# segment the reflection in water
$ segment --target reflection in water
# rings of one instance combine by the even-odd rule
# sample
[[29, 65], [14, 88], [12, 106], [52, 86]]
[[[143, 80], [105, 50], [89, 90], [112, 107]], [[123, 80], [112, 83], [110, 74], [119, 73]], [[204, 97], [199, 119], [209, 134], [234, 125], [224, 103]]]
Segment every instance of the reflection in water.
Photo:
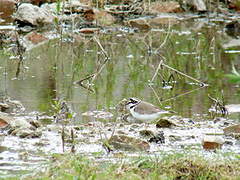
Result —
[[[29, 111], [49, 111], [52, 99], [66, 99], [72, 106], [74, 111], [78, 113], [77, 119], [82, 121], [81, 113], [90, 110], [110, 109], [118, 103], [121, 99], [129, 97], [138, 97], [159, 106], [169, 106], [175, 111], [184, 116], [191, 116], [196, 113], [201, 114], [206, 114], [212, 102], [208, 98], [208, 93], [213, 97], [218, 96], [222, 89], [223, 90], [226, 101], [230, 103], [236, 103], [236, 90], [233, 85], [229, 84], [224, 79], [224, 74], [230, 71], [231, 63], [235, 58], [234, 54], [225, 54], [220, 45], [220, 41], [215, 29], [203, 29], [201, 33], [192, 33], [184, 34], [176, 27], [165, 44], [161, 46], [165, 40], [166, 32], [157, 32], [133, 34], [109, 34], [100, 35], [97, 40], [91, 37], [82, 38], [82, 42], [66, 43], [62, 43], [60, 47], [55, 40], [33, 49], [26, 56], [25, 64], [28, 67], [26, 72], [17, 79], [13, 80], [14, 75], [15, 63], [5, 57], [5, 61], [1, 61], [1, 67], [7, 67], [7, 79], [5, 84], [3, 75], [1, 78], [2, 85], [6, 84], [8, 95], [23, 102]], [[175, 72], [170, 68], [159, 66], [160, 58], [156, 53], [148, 54], [150, 49], [152, 53], [157, 51], [165, 60], [162, 62], [167, 66], [178, 70], [205, 83], [209, 84], [209, 87], [202, 88], [192, 80]], [[93, 93], [87, 89], [77, 85], [74, 82], [85, 79], [86, 81], [80, 81], [85, 86], [92, 89]], [[106, 52], [110, 59], [105, 62]], [[166, 81], [169, 86], [174, 88], [166, 88]], [[178, 53], [180, 52], [192, 52], [190, 53]], [[86, 79], [89, 75], [92, 77]]]

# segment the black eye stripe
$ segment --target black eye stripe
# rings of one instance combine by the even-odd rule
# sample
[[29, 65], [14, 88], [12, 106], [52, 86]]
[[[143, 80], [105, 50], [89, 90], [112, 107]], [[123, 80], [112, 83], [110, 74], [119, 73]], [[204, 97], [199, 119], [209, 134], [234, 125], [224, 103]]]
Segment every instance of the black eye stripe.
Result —
[[130, 102], [128, 103], [138, 103], [138, 101], [133, 99], [134, 98], [130, 98]]
[[131, 109], [135, 107], [136, 106], [134, 105], [129, 108]]

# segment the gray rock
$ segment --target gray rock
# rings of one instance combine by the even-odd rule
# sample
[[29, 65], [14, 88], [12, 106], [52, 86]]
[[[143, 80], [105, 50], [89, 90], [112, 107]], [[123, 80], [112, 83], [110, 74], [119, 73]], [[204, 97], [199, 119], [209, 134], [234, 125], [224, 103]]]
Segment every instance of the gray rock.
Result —
[[20, 127], [22, 128], [18, 128], [12, 131], [11, 134], [12, 135], [19, 136], [17, 137], [24, 138], [34, 138], [39, 137], [43, 134], [42, 133], [41, 131], [35, 131], [28, 128]]
[[15, 19], [21, 22], [32, 24], [34, 26], [39, 26], [48, 25], [53, 23], [54, 17], [50, 12], [45, 9], [41, 8], [37, 6], [31, 5], [33, 4], [24, 3], [19, 6], [17, 11], [15, 15]]
[[0, 129], [9, 131], [8, 132], [8, 134], [20, 137], [21, 138], [25, 138], [25, 137], [29, 138], [40, 137], [42, 134], [42, 129], [41, 131], [39, 127], [42, 125], [36, 120], [30, 120], [29, 122], [24, 118], [17, 118], [7, 115], [9, 114], [4, 113], [0, 113]]
[[109, 145], [114, 147], [114, 148], [118, 150], [133, 151], [145, 151], [150, 149], [150, 145], [147, 142], [140, 139], [136, 139], [136, 138], [123, 135], [113, 135], [109, 140]]
[[22, 103], [16, 100], [11, 100], [9, 97], [5, 99], [0, 102], [0, 110], [1, 112], [10, 113], [20, 113], [25, 111], [25, 109], [23, 105], [21, 104]]
[[150, 130], [143, 130], [139, 131], [140, 136], [145, 137], [153, 137], [154, 136], [154, 132]]
[[198, 11], [203, 12], [207, 11], [207, 9], [204, 1], [202, 0], [189, 0], [188, 3], [188, 4], [192, 6]]
[[159, 128], [169, 128], [173, 126], [177, 126], [176, 125], [172, 120], [164, 118], [162, 118], [158, 120], [156, 124], [156, 127]]

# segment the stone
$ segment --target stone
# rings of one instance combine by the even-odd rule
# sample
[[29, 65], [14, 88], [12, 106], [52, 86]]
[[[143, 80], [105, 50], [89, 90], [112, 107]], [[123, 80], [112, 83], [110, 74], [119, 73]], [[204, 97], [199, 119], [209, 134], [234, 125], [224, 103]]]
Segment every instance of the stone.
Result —
[[191, 0], [187, 1], [190, 6], [191, 6], [196, 10], [200, 12], [206, 12], [207, 10], [205, 3], [203, 0]]
[[42, 132], [40, 131], [35, 131], [28, 128], [22, 127], [20, 128], [18, 128], [12, 131], [11, 134], [12, 135], [19, 136], [17, 137], [24, 138], [36, 138], [41, 136], [42, 134]]
[[9, 125], [11, 121], [15, 121], [14, 120], [11, 116], [8, 116], [8, 115], [4, 113], [0, 113], [0, 129], [4, 128]]
[[180, 22], [180, 18], [176, 15], [172, 14], [169, 14], [165, 15], [160, 15], [154, 18], [151, 18], [149, 21], [149, 22], [152, 28], [153, 27], [157, 27], [161, 25], [171, 25], [178, 24]]
[[114, 24], [116, 20], [114, 16], [113, 16], [109, 13], [105, 11], [102, 10], [94, 9], [95, 19], [99, 25], [104, 26], [108, 26]]
[[171, 121], [167, 119], [163, 118], [162, 118], [158, 120], [156, 124], [156, 127], [159, 128], [169, 128], [173, 126], [175, 126], [175, 124]]
[[127, 24], [132, 27], [137, 28], [141, 30], [150, 30], [151, 28], [151, 27], [147, 19], [145, 18], [136, 18], [138, 19], [134, 19], [127, 21]]
[[1, 102], [0, 103], [0, 108], [1, 112], [8, 113], [20, 113], [24, 111], [25, 111], [25, 109], [23, 105], [22, 105], [20, 101], [14, 100], [9, 99], [11, 98], [7, 98]]
[[155, 135], [148, 140], [148, 142], [152, 143], [152, 142], [156, 143], [161, 144], [165, 143], [165, 138], [164, 133], [165, 132], [161, 131]]
[[15, 118], [5, 113], [0, 113], [0, 129], [9, 131], [8, 132], [8, 134], [20, 137], [20, 138], [31, 137], [29, 138], [40, 137], [42, 133], [39, 129], [40, 125], [40, 123], [36, 120], [30, 120], [30, 122], [28, 122], [25, 118], [19, 117]]
[[7, 18], [8, 18], [16, 11], [16, 7], [17, 3], [15, 0], [0, 0], [0, 17], [4, 19]]
[[240, 11], [240, 0], [228, 0], [229, 2], [229, 8], [232, 9], [237, 10], [235, 11]]
[[240, 134], [240, 124], [235, 125], [229, 126], [223, 129], [224, 133], [224, 134], [229, 135], [227, 134], [238, 133]]
[[205, 135], [207, 136], [204, 136], [202, 143], [203, 148], [206, 150], [210, 150], [221, 149], [221, 148], [225, 141], [221, 136]]
[[35, 45], [45, 41], [49, 39], [47, 38], [43, 35], [39, 33], [35, 32], [31, 32], [24, 37], [32, 43], [35, 44]]
[[140, 136], [145, 137], [153, 137], [154, 136], [154, 132], [153, 132], [150, 130], [142, 130], [140, 131], [139, 132]]
[[42, 126], [41, 122], [38, 120], [30, 120], [29, 122], [33, 127], [38, 128]]
[[48, 11], [47, 10], [34, 5], [26, 3], [22, 3], [18, 8], [15, 16], [15, 20], [16, 20], [21, 23], [25, 23], [30, 24], [34, 26], [40, 26], [49, 25], [53, 23], [54, 21], [54, 16]]
[[174, 1], [168, 1], [164, 2], [160, 1], [155, 1], [157, 2], [151, 2], [149, 9], [149, 13], [153, 14], [164, 13], [179, 13], [183, 11], [181, 8], [180, 4], [178, 2]]
[[111, 147], [112, 145], [115, 149], [119, 150], [130, 151], [145, 151], [150, 149], [150, 144], [149, 146], [148, 142], [144, 141], [143, 140], [132, 137], [131, 137], [124, 135], [115, 135], [111, 137], [108, 142]]
[[155, 27], [158, 28], [162, 26], [163, 25], [171, 25], [176, 24], [180, 22], [180, 18], [176, 15], [172, 14], [163, 14], [165, 15], [160, 15], [156, 17], [152, 18], [138, 18], [129, 20], [124, 23], [134, 28], [137, 28], [141, 30], [146, 30], [144, 31], [150, 30], [150, 29]]
[[89, 34], [97, 33], [101, 30], [98, 28], [81, 28], [79, 31], [80, 33]]

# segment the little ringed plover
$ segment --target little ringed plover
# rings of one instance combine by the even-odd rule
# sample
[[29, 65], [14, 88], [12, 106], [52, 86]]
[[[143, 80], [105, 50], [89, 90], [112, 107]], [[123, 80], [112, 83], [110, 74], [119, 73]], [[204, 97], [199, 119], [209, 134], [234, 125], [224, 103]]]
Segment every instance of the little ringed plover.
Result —
[[129, 98], [129, 100], [126, 104], [126, 108], [131, 114], [135, 119], [143, 121], [151, 121], [155, 120], [161, 116], [163, 114], [167, 114], [170, 112], [163, 110], [162, 110], [152, 104], [149, 103], [135, 98]]

